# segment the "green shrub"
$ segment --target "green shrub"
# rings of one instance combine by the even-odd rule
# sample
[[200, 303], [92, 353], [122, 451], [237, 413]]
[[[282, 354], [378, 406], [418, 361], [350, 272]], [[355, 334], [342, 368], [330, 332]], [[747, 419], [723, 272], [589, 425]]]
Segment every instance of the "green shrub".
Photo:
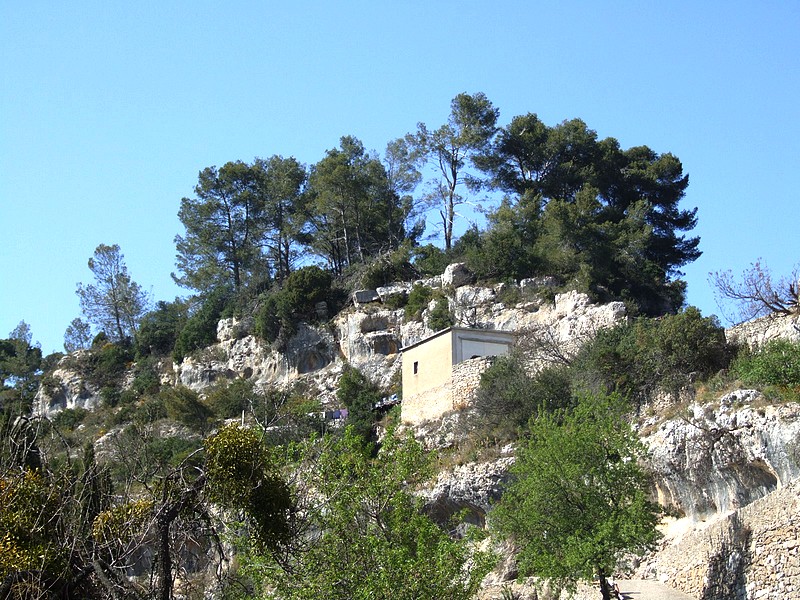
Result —
[[217, 418], [224, 419], [239, 417], [243, 411], [251, 411], [253, 406], [257, 403], [255, 390], [251, 381], [238, 378], [230, 382], [224, 381], [219, 382], [206, 396], [205, 403]]
[[689, 307], [684, 311], [657, 319], [642, 317], [609, 330], [601, 330], [594, 340], [585, 345], [573, 362], [572, 371], [576, 385], [586, 391], [608, 393], [617, 391], [637, 401], [642, 401], [657, 388], [673, 392], [698, 379], [707, 379], [728, 366], [732, 355], [732, 349], [725, 340], [724, 331], [715, 318], [703, 317], [695, 307]]
[[424, 276], [433, 276], [442, 274], [450, 262], [445, 251], [431, 244], [412, 249], [413, 259], [413, 265], [418, 272]]
[[173, 352], [173, 359], [177, 362], [181, 362], [185, 356], [196, 350], [206, 347], [216, 342], [216, 336], [218, 321], [223, 318], [233, 294], [226, 288], [218, 288], [210, 293], [203, 299], [202, 303], [196, 312], [190, 316], [185, 325], [178, 335]]
[[439, 331], [451, 327], [454, 323], [454, 317], [449, 307], [449, 303], [447, 297], [439, 297], [436, 301], [434, 307], [430, 310], [428, 324], [429, 328], [434, 331]]
[[205, 433], [213, 420], [214, 415], [212, 410], [204, 403], [200, 399], [197, 393], [185, 386], [167, 387], [159, 394], [159, 398], [162, 402], [168, 418], [179, 422], [201, 433]]
[[489, 429], [484, 433], [500, 439], [513, 439], [517, 437], [519, 430], [525, 427], [530, 419], [542, 411], [550, 412], [574, 405], [569, 370], [565, 367], [554, 367], [545, 369], [534, 376], [528, 375], [522, 360], [518, 355], [498, 356], [482, 374], [475, 401], [475, 408], [482, 426]]
[[332, 280], [331, 274], [316, 266], [307, 266], [292, 272], [287, 278], [281, 291], [285, 296], [289, 309], [293, 315], [297, 314], [305, 318], [315, 318], [316, 304], [326, 300], [330, 292]]
[[62, 410], [53, 417], [52, 421], [56, 428], [69, 431], [73, 430], [82, 423], [85, 417], [89, 414], [88, 410], [78, 407], [76, 408]]
[[371, 441], [373, 437], [373, 427], [375, 423], [375, 414], [372, 407], [381, 399], [380, 389], [370, 382], [362, 372], [348, 365], [345, 368], [339, 381], [336, 395], [338, 401], [348, 407], [348, 426], [352, 427], [354, 432], [359, 435], [366, 441]]
[[405, 309], [406, 318], [420, 320], [422, 312], [428, 305], [433, 296], [433, 289], [419, 284], [415, 284], [409, 293]]
[[407, 281], [416, 277], [417, 273], [415, 268], [410, 264], [410, 254], [408, 249], [404, 248], [400, 248], [392, 252], [386, 253], [375, 258], [366, 268], [362, 277], [362, 286], [368, 289], [375, 289], [393, 282], [402, 281]]
[[262, 296], [261, 304], [255, 315], [255, 334], [282, 349], [296, 330], [297, 324], [303, 320], [317, 322], [316, 305], [321, 302], [331, 302], [333, 296], [331, 287], [332, 279], [330, 274], [316, 266], [308, 266], [293, 272], [288, 276], [281, 289]]
[[787, 340], [774, 340], [769, 342], [755, 352], [745, 351], [741, 352], [731, 367], [731, 372], [747, 385], [758, 386], [766, 386], [770, 385], [788, 388], [797, 388], [800, 384], [800, 343]]
[[162, 356], [168, 356], [173, 350], [181, 330], [185, 327], [188, 317], [187, 303], [177, 300], [173, 302], [158, 301], [154, 310], [144, 315], [135, 336], [135, 346], [137, 356], [142, 357], [151, 355]]

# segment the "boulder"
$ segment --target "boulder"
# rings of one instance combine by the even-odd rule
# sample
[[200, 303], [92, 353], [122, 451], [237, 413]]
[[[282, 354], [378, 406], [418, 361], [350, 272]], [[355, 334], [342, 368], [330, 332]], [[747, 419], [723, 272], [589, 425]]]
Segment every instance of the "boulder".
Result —
[[442, 276], [442, 286], [456, 288], [473, 283], [475, 280], [475, 276], [467, 267], [464, 263], [454, 263], [447, 266]]
[[353, 303], [357, 306], [374, 302], [380, 301], [380, 297], [376, 290], [357, 290], [353, 292], [352, 297]]

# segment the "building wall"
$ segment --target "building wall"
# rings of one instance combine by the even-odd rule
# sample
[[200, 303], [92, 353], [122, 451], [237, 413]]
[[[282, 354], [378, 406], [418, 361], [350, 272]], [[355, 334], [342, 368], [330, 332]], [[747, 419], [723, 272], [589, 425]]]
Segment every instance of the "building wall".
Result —
[[401, 411], [401, 421], [408, 423], [418, 423], [432, 419], [452, 409], [451, 381], [453, 360], [452, 337], [448, 331], [402, 352], [402, 366], [403, 401]]
[[441, 418], [446, 413], [464, 408], [469, 404], [480, 381], [480, 375], [488, 364], [485, 358], [508, 354], [513, 343], [513, 334], [508, 332], [452, 328], [403, 350], [402, 365], [403, 400], [401, 406], [401, 420], [410, 425]]
[[451, 332], [454, 339], [453, 344], [453, 364], [476, 357], [500, 356], [508, 354], [514, 340], [514, 335], [510, 332], [486, 330], [473, 330], [453, 328]]

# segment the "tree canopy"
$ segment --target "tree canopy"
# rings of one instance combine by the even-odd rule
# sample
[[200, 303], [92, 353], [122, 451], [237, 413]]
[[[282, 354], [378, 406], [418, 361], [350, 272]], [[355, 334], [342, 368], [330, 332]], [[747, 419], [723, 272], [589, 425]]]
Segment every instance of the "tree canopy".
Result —
[[[416, 131], [388, 142], [382, 159], [353, 136], [345, 136], [316, 163], [306, 167], [292, 158], [255, 159], [251, 164], [237, 161], [201, 170], [193, 198], [183, 198], [178, 216], [187, 231], [176, 237], [178, 275], [173, 276], [181, 285], [201, 292], [222, 285], [238, 291], [249, 286], [256, 295], [276, 281], [281, 284], [295, 268], [318, 259], [337, 278], [400, 249], [409, 253], [424, 232], [440, 237], [444, 261], [466, 260], [480, 278], [497, 280], [554, 275], [563, 287], [588, 292], [600, 300], [623, 299], [644, 314], [655, 315], [676, 311], [683, 304], [685, 287], [679, 269], [699, 257], [699, 238], [687, 234], [696, 226], [696, 210], [680, 207], [689, 181], [677, 156], [658, 152], [644, 145], [623, 149], [614, 137], [602, 139], [579, 118], [548, 126], [534, 112], [516, 116], [505, 126], [498, 126], [499, 111], [483, 93], [461, 93], [452, 99], [446, 123], [434, 128], [419, 122]], [[487, 217], [483, 229], [469, 229], [459, 240], [455, 227], [462, 204], [485, 211]]]
[[518, 564], [522, 574], [550, 578], [571, 587], [579, 579], [599, 577], [604, 600], [612, 598], [606, 578], [613, 570], [623, 553], [643, 551], [652, 547], [659, 536], [656, 527], [660, 519], [660, 507], [648, 499], [648, 479], [639, 462], [644, 453], [642, 445], [623, 417], [626, 405], [618, 396], [604, 397], [584, 397], [574, 409], [542, 414], [531, 422], [527, 438], [518, 450], [515, 464], [511, 470], [513, 478], [492, 514], [492, 523], [504, 534], [511, 535], [519, 547]]

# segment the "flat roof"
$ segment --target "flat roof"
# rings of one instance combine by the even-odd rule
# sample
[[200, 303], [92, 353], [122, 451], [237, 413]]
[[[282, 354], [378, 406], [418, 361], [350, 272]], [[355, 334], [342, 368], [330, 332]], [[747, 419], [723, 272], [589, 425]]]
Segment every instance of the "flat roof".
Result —
[[463, 327], [449, 327], [434, 333], [427, 337], [407, 346], [400, 348], [401, 353], [416, 347], [444, 334], [452, 332], [459, 332], [483, 334], [499, 335], [502, 337], [506, 336], [511, 337], [516, 332], [501, 330], [482, 329]]

